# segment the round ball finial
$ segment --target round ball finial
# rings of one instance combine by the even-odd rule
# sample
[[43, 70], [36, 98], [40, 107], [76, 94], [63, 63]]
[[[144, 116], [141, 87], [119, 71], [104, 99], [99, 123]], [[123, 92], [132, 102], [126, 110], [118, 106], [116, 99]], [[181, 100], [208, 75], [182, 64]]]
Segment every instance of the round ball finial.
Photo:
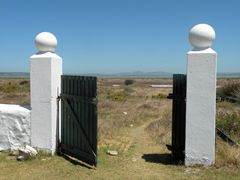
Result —
[[211, 47], [212, 44], [215, 39], [215, 32], [213, 28], [210, 25], [206, 24], [199, 24], [192, 27], [192, 28], [189, 33], [189, 40], [191, 44], [194, 48], [196, 50], [203, 50]]
[[55, 50], [57, 46], [57, 40], [55, 36], [51, 33], [47, 32], [42, 32], [38, 34], [35, 38], [35, 44], [36, 48], [40, 51], [38, 52], [55, 52]]

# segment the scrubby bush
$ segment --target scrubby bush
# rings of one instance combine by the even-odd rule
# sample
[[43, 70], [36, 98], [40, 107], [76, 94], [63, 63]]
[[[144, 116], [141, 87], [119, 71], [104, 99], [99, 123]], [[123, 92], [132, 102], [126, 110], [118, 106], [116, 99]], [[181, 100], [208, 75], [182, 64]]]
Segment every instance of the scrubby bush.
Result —
[[218, 89], [217, 94], [219, 97], [223, 98], [223, 99], [227, 97], [231, 97], [240, 98], [240, 83], [229, 83], [227, 84], [222, 87]]
[[167, 98], [168, 95], [166, 94], [160, 93], [156, 95], [151, 96], [153, 97], [151, 98], [157, 98], [162, 99]]
[[238, 112], [227, 113], [219, 112], [217, 115], [217, 117], [216, 126], [225, 132], [229, 135], [239, 138], [240, 138], [240, 113]]
[[130, 79], [128, 79], [124, 81], [124, 84], [128, 86], [129, 85], [131, 85], [135, 83], [135, 81]]
[[128, 94], [124, 91], [118, 91], [120, 92], [116, 92], [112, 94], [111, 94], [110, 98], [114, 101], [124, 101], [126, 99], [127, 95]]
[[12, 93], [17, 91], [18, 89], [18, 85], [16, 84], [9, 83], [2, 86], [2, 91], [5, 93]]
[[11, 82], [4, 84], [0, 87], [0, 91], [2, 91], [4, 93], [28, 93], [30, 90], [30, 86], [29, 81], [23, 81], [19, 83], [13, 83]]
[[30, 91], [30, 85], [29, 81], [21, 81], [23, 82], [19, 84], [19, 92], [25, 92], [25, 93]]
[[215, 165], [216, 167], [227, 166], [231, 166], [240, 167], [240, 151], [239, 147], [233, 146], [228, 145], [230, 144], [225, 143], [219, 139], [217, 139], [216, 148], [216, 161]]
[[22, 81], [18, 84], [21, 85], [28, 85], [29, 83], [29, 81], [25, 80]]
[[107, 89], [105, 92], [106, 94], [106, 98], [111, 100], [114, 101], [125, 101], [128, 95], [128, 92], [123, 89], [118, 90], [120, 91], [115, 91], [111, 89]]

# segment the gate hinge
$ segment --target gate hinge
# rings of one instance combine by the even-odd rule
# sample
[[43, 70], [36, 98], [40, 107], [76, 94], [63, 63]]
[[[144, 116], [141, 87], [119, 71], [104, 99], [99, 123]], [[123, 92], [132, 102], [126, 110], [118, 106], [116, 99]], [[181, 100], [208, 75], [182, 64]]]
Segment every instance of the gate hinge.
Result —
[[60, 101], [61, 97], [59, 96], [57, 96], [57, 101]]

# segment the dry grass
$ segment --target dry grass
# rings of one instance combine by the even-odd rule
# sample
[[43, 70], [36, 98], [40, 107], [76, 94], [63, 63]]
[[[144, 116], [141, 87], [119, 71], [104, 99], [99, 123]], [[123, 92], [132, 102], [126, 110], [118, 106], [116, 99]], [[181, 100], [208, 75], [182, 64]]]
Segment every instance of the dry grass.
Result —
[[221, 79], [217, 79], [217, 85], [221, 87], [223, 87], [229, 84], [233, 84], [238, 83], [240, 82], [240, 78], [219, 78]]
[[30, 104], [30, 88], [29, 79], [0, 79], [0, 103], [5, 104], [18, 104], [23, 105]]
[[233, 167], [240, 168], [240, 148], [235, 146], [231, 146], [228, 144], [219, 139], [217, 139], [216, 154], [216, 164], [215, 162], [216, 167], [220, 167], [227, 166]]
[[240, 104], [238, 104], [227, 102], [220, 102], [218, 103], [217, 104], [217, 111], [216, 126], [227, 134], [233, 139], [237, 142], [240, 143]]
[[99, 90], [99, 103], [98, 107], [99, 113], [99, 145], [101, 146], [105, 144], [109, 139], [113, 139], [119, 132], [120, 129], [135, 127], [147, 122], [156, 120], [160, 119], [161, 115], [159, 107], [166, 102], [164, 99], [154, 98], [151, 97], [157, 93], [155, 89], [147, 88], [143, 92], [142, 88], [136, 87], [115, 88], [105, 87], [101, 87]]
[[159, 120], [151, 122], [145, 129], [150, 136], [156, 141], [156, 143], [165, 145], [167, 144], [171, 144], [171, 110], [172, 109], [168, 108]]
[[[216, 126], [222, 130], [232, 138], [235, 142], [240, 143], [240, 105], [231, 103], [229, 102], [220, 102], [218, 103], [217, 104], [217, 113]], [[216, 149], [216, 167], [220, 167], [227, 166], [239, 168], [240, 166], [240, 147], [232, 146], [224, 142], [219, 138], [217, 138]]]
[[225, 83], [225, 85], [218, 89], [218, 93], [217, 91], [218, 96], [220, 96], [222, 98], [231, 97], [240, 98], [240, 82], [236, 81], [230, 81], [227, 83]]

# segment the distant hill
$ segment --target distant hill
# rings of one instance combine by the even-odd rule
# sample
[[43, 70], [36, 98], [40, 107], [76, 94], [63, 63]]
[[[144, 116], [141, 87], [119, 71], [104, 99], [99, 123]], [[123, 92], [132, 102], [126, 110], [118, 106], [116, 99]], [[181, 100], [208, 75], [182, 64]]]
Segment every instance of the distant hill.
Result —
[[112, 77], [115, 78], [119, 78], [117, 77], [122, 78], [120, 77], [124, 78], [128, 78], [126, 77], [131, 78], [171, 78], [172, 76], [172, 74], [167, 72], [163, 72], [159, 71], [149, 72], [136, 71], [134, 72], [127, 72], [117, 73], [107, 74], [95, 73], [97, 74], [92, 73], [86, 74], [81, 74], [83, 75], [94, 76], [110, 78]]
[[[159, 71], [149, 72], [136, 71], [134, 72], [125, 72], [121, 73], [105, 74], [95, 74], [91, 73], [87, 74], [80, 74], [83, 75], [94, 76], [101, 77], [112, 78], [110, 77], [116, 78], [120, 77], [125, 78], [144, 78], [172, 78], [172, 75], [174, 74], [171, 73]], [[240, 73], [218, 73], [217, 76], [219, 78], [240, 78]], [[178, 74], [177, 72], [176, 74]]]
[[136, 72], [130, 72], [120, 73], [116, 73], [115, 76], [129, 76], [136, 77], [134, 76], [139, 77], [171, 77], [172, 75], [171, 73], [158, 71], [150, 72], [134, 71]]
[[25, 72], [0, 72], [0, 78], [29, 78], [30, 76], [30, 74]]
[[[139, 71], [136, 71], [132, 72], [127, 72], [117, 73], [107, 74], [97, 73], [79, 74], [73, 74], [76, 75], [82, 75], [93, 76], [109, 78], [131, 78], [172, 78], [172, 73], [165, 72], [159, 71], [147, 72]], [[26, 72], [0, 72], [0, 78], [29, 78], [30, 76], [30, 74]], [[219, 78], [240, 78], [240, 73], [218, 73], [217, 76]], [[68, 74], [70, 73], [65, 73]]]
[[240, 78], [240, 73], [218, 73], [217, 76], [219, 78]]

